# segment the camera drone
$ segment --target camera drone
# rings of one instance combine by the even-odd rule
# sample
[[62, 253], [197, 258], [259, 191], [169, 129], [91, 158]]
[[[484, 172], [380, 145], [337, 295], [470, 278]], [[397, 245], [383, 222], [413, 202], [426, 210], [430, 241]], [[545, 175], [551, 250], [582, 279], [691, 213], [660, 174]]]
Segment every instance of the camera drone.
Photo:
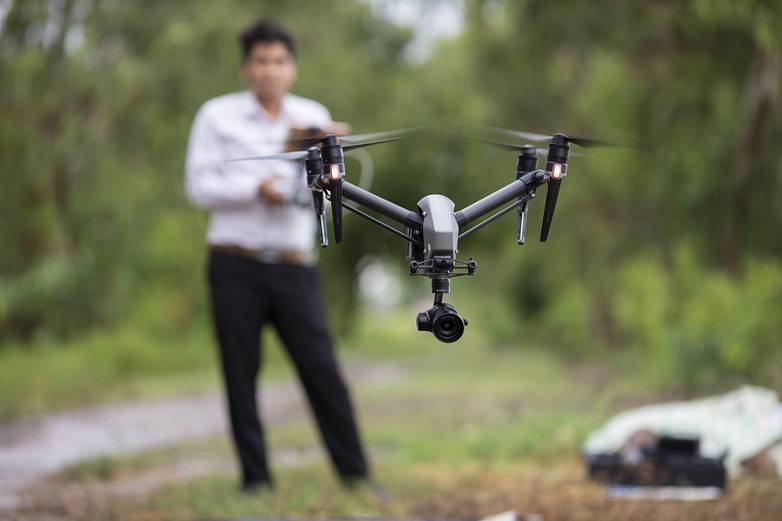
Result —
[[[417, 315], [416, 324], [419, 331], [431, 332], [440, 342], [453, 343], [461, 338], [468, 323], [451, 304], [443, 302], [443, 295], [450, 292], [451, 277], [475, 274], [477, 263], [472, 257], [467, 261], [457, 259], [458, 241], [512, 210], [517, 209], [517, 244], [525, 243], [529, 200], [534, 198], [539, 187], [548, 184], [539, 241], [545, 242], [548, 237], [562, 180], [566, 177], [571, 143], [582, 146], [609, 146], [613, 144], [558, 133], [553, 136], [494, 128], [492, 129], [510, 137], [536, 141], [549, 141], [548, 149], [539, 149], [532, 145], [519, 145], [487, 141], [494, 145], [519, 151], [514, 181], [458, 211], [454, 202], [444, 195], [432, 194], [419, 199], [416, 210], [409, 210], [345, 180], [344, 152], [351, 149], [402, 139], [399, 135], [405, 130], [350, 136], [330, 134], [299, 140], [299, 148], [310, 146], [307, 150], [296, 150], [273, 155], [241, 158], [236, 160], [284, 159], [304, 161], [307, 183], [312, 195], [318, 225], [321, 246], [325, 248], [329, 243], [325, 200], [331, 203], [333, 234], [336, 243], [343, 242], [342, 213], [343, 207], [407, 241], [406, 255], [411, 275], [429, 277], [435, 302], [431, 308]], [[355, 203], [403, 226], [402, 231], [350, 204], [346, 200]], [[544, 168], [538, 170], [538, 153], [547, 155]], [[493, 215], [463, 231], [467, 226], [494, 211]]]

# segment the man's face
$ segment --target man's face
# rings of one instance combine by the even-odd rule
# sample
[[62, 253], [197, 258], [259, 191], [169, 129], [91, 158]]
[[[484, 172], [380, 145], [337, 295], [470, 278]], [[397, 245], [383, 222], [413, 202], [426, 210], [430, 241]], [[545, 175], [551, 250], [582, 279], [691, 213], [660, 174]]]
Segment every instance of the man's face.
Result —
[[242, 67], [241, 74], [251, 89], [262, 102], [279, 102], [295, 81], [297, 72], [295, 60], [283, 42], [259, 42], [253, 46]]

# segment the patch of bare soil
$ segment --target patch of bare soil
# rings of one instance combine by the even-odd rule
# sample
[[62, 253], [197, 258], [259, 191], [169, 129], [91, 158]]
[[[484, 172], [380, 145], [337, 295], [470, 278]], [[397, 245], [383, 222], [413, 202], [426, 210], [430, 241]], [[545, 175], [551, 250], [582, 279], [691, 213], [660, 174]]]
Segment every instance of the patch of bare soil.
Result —
[[155, 467], [122, 472], [105, 479], [74, 479], [66, 473], [50, 475], [20, 492], [18, 504], [4, 515], [16, 521], [46, 521], [126, 519], [128, 513], [139, 510], [151, 496], [162, 487], [202, 476], [231, 470], [233, 462], [227, 459], [190, 459]]
[[567, 467], [531, 469], [520, 476], [510, 480], [502, 476], [486, 474], [470, 482], [451, 489], [445, 489], [415, 503], [412, 512], [413, 516], [434, 519], [479, 519], [491, 513], [513, 510], [528, 518], [549, 521], [710, 521], [719, 520], [742, 521], [778, 521], [782, 516], [782, 483], [776, 479], [739, 479], [732, 483], [721, 498], [706, 501], [609, 499], [604, 486], [587, 480], [580, 466], [573, 464]]
[[[416, 498], [405, 497], [403, 510], [409, 519], [443, 520], [476, 520], [512, 509], [519, 514], [518, 520], [553, 521], [707, 521], [719, 520], [742, 521], [779, 521], [782, 510], [782, 495], [779, 480], [747, 478], [735, 480], [721, 498], [706, 501], [620, 500], [607, 498], [605, 486], [587, 480], [580, 465], [574, 463], [552, 467], [529, 467], [511, 477], [489, 470], [472, 473], [469, 478], [459, 477], [448, 483], [442, 483], [427, 495]], [[59, 521], [79, 519], [123, 520], [138, 521], [157, 519], [160, 514], [145, 508], [145, 504], [159, 487], [198, 476], [227, 470], [225, 461], [203, 458], [199, 460], [180, 461], [165, 468], [152, 468], [129, 472], [108, 479], [77, 483], [59, 477], [49, 478], [28, 490], [25, 505], [17, 510], [11, 519], [22, 521]], [[393, 505], [393, 489], [391, 503], [377, 506], [381, 516], [399, 518], [399, 505]]]

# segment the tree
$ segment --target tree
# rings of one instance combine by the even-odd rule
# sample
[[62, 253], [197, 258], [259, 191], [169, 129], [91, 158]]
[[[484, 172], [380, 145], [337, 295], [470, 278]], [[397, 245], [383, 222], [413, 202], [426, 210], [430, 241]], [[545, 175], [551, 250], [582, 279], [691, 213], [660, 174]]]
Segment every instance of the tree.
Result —
[[[7, 116], [0, 124], [0, 170], [4, 173], [0, 204], [10, 217], [2, 220], [0, 271], [0, 320], [4, 338], [31, 338], [42, 332], [57, 335], [71, 335], [95, 324], [112, 323], [141, 309], [145, 293], [158, 293], [156, 298], [177, 303], [161, 309], [180, 309], [179, 316], [190, 316], [198, 307], [204, 226], [201, 214], [187, 205], [182, 192], [183, 157], [189, 125], [198, 106], [211, 96], [243, 88], [237, 74], [240, 58], [235, 35], [249, 21], [262, 15], [277, 17], [301, 37], [302, 49], [319, 49], [302, 55], [300, 93], [324, 100], [338, 118], [360, 123], [388, 90], [384, 82], [396, 74], [395, 54], [401, 51], [406, 34], [368, 16], [368, 7], [359, 2], [334, 2], [318, 5], [318, 25], [312, 26], [311, 2], [232, 3], [152, 1], [133, 2], [56, 0], [11, 1], [0, 34], [0, 107]], [[373, 87], [350, 80], [348, 71], [358, 64], [375, 71]], [[147, 286], [150, 280], [156, 281], [151, 292]]]

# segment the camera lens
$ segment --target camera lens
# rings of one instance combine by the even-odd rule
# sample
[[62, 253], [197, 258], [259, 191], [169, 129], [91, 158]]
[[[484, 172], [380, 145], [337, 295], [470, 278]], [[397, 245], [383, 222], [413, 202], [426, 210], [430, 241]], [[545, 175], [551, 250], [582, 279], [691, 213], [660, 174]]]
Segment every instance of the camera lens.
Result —
[[465, 324], [462, 318], [458, 314], [447, 312], [435, 318], [432, 327], [433, 333], [438, 340], [448, 343], [454, 342], [460, 338], [463, 334]]
[[463, 319], [452, 305], [445, 303], [439, 303], [425, 312], [419, 313], [417, 317], [417, 329], [420, 331], [431, 331], [437, 339], [446, 343], [451, 343], [457, 341], [463, 334], [467, 321]]

